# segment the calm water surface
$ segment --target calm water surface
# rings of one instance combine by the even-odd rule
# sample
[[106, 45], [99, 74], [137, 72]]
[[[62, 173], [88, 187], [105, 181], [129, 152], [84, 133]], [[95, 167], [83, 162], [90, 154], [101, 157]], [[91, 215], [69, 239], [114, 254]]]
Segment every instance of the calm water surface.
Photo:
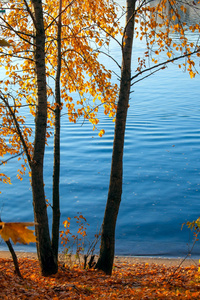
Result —
[[[176, 257], [185, 255], [192, 244], [192, 235], [185, 225], [181, 231], [182, 223], [193, 220], [199, 217], [200, 179], [200, 95], [199, 75], [191, 80], [188, 74], [179, 70], [177, 66], [171, 65], [167, 69], [148, 78], [135, 85], [131, 97], [126, 130], [124, 166], [123, 195], [116, 230], [116, 255], [150, 255]], [[112, 150], [114, 123], [102, 114], [100, 128], [104, 128], [106, 132], [105, 136], [101, 138], [97, 137], [97, 133], [92, 131], [91, 125], [86, 123], [70, 124], [64, 116], [62, 122], [61, 163], [61, 224], [68, 217], [73, 217], [79, 211], [86, 217], [89, 224], [88, 237], [91, 241], [102, 222], [107, 196]], [[21, 182], [16, 179], [16, 170], [19, 165], [16, 158], [0, 169], [10, 175], [13, 184], [9, 186], [1, 184], [0, 206], [2, 210], [2, 217], [4, 221], [33, 221], [32, 199], [28, 176]], [[52, 144], [53, 138], [49, 138], [49, 145], [46, 149], [45, 168], [45, 186], [47, 197], [51, 201], [52, 187]], [[134, 47], [134, 60], [141, 53], [143, 45], [141, 42], [136, 42]], [[15, 250], [23, 250], [34, 251], [36, 247], [16, 245]], [[193, 251], [194, 257], [200, 255], [200, 248], [197, 243]], [[120, 52], [113, 47], [113, 51], [120, 60]], [[0, 249], [6, 249], [2, 241]], [[49, 216], [51, 221], [51, 211], [49, 207]], [[32, 121], [28, 118], [30, 125]]]

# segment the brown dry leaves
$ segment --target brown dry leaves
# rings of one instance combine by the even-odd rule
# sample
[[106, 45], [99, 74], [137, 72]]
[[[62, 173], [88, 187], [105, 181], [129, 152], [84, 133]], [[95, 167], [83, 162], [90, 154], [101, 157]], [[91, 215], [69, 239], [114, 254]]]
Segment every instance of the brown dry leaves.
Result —
[[23, 276], [23, 281], [13, 273], [13, 264], [11, 259], [0, 259], [0, 299], [21, 299], [19, 300], [27, 299], [31, 300], [42, 299], [52, 299], [56, 300], [61, 299], [134, 299], [138, 300], [145, 299], [200, 299], [200, 281], [197, 267], [193, 266], [191, 267], [179, 268], [177, 272], [175, 267], [160, 266], [156, 264], [119, 264], [115, 266], [112, 277], [107, 276], [100, 272], [95, 270], [82, 270], [77, 267], [70, 269], [61, 265], [57, 274], [47, 278], [41, 276], [38, 261], [25, 258], [19, 260], [21, 272]]

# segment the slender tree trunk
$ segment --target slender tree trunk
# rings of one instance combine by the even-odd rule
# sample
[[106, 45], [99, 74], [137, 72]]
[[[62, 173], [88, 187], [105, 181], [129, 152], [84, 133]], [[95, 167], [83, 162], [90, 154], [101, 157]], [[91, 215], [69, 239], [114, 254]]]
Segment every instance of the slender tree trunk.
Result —
[[[10, 252], [12, 257], [15, 269], [15, 273], [21, 278], [22, 278], [21, 271], [20, 273], [19, 265], [16, 253], [15, 252], [11, 243], [10, 239], [7, 241], [5, 241]], [[0, 218], [0, 222], [2, 222], [1, 217]]]
[[133, 39], [134, 29], [134, 22], [135, 6], [136, 0], [127, 0], [126, 26], [125, 28], [123, 45], [122, 50], [122, 65], [119, 98], [117, 109], [113, 150], [111, 168], [110, 182], [107, 201], [102, 228], [102, 233], [100, 251], [100, 255], [96, 267], [101, 270], [110, 275], [112, 274], [112, 270], [114, 258], [115, 240], [115, 230], [118, 213], [121, 200], [122, 190], [123, 166], [123, 154], [125, 131], [126, 121], [128, 108], [130, 89], [131, 67], [131, 59]]
[[58, 268], [52, 250], [49, 231], [47, 211], [44, 188], [43, 175], [43, 165], [45, 146], [47, 116], [47, 97], [46, 84], [45, 61], [45, 35], [43, 19], [43, 12], [41, 0], [32, 0], [33, 7], [34, 11], [35, 21], [35, 58], [37, 89], [36, 117], [35, 120], [35, 135], [33, 159], [31, 164], [32, 178], [32, 185], [33, 201], [35, 222], [36, 224], [35, 229], [37, 241], [37, 247], [38, 257], [41, 269], [43, 275], [46, 276], [56, 273]]
[[60, 215], [60, 197], [59, 193], [60, 171], [60, 114], [61, 108], [60, 85], [61, 63], [61, 29], [62, 27], [61, 20], [62, 0], [60, 0], [59, 15], [58, 23], [57, 44], [57, 52], [58, 57], [57, 62], [57, 70], [55, 86], [55, 100], [56, 104], [55, 113], [55, 119], [54, 142], [54, 157], [53, 180], [53, 213], [52, 234], [52, 247], [56, 261], [58, 260], [58, 253], [59, 237]]

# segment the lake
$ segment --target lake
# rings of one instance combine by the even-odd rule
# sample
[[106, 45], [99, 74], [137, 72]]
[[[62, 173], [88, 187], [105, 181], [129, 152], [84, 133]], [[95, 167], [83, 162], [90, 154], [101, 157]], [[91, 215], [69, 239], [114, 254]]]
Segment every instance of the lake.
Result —
[[[191, 80], [188, 73], [181, 71], [177, 65], [168, 65], [167, 69], [161, 71], [137, 83], [133, 88], [131, 95], [126, 131], [124, 158], [124, 172], [122, 200], [116, 230], [116, 255], [132, 255], [178, 257], [184, 257], [193, 243], [193, 235], [185, 225], [181, 231], [182, 223], [199, 218], [200, 182], [200, 96], [199, 74]], [[105, 129], [105, 135], [101, 138], [97, 137], [97, 132], [92, 131], [92, 127], [89, 123], [82, 124], [81, 120], [76, 124], [69, 123], [65, 116], [62, 120], [61, 147], [61, 229], [63, 229], [62, 222], [68, 217], [73, 218], [78, 212], [82, 213], [90, 225], [88, 229], [88, 239], [92, 241], [102, 222], [107, 198], [112, 150], [114, 126], [112, 120], [102, 114], [100, 128]], [[22, 181], [16, 180], [16, 171], [19, 167], [19, 162], [15, 159], [0, 167], [1, 171], [12, 177], [12, 185], [5, 185], [1, 183], [0, 208], [3, 221], [33, 221], [32, 198], [28, 175]], [[53, 138], [50, 138], [46, 149], [45, 160], [45, 187], [47, 199], [51, 200], [52, 188], [52, 164]], [[144, 42], [136, 41], [134, 45], [133, 60], [133, 71], [138, 57], [144, 50]], [[35, 251], [35, 246], [28, 246], [16, 245], [14, 249], [24, 251]], [[192, 253], [193, 257], [199, 257], [200, 243], [195, 245]], [[120, 52], [113, 43], [111, 49], [120, 63]], [[111, 69], [117, 70], [114, 64], [109, 61], [105, 60]], [[72, 232], [76, 233], [75, 220], [72, 226]], [[1, 242], [0, 249], [5, 250], [6, 246]], [[50, 221], [51, 223], [51, 209], [48, 207]], [[28, 118], [28, 122], [33, 125], [32, 120]], [[199, 70], [199, 60], [196, 64]], [[196, 37], [191, 36], [191, 40]]]

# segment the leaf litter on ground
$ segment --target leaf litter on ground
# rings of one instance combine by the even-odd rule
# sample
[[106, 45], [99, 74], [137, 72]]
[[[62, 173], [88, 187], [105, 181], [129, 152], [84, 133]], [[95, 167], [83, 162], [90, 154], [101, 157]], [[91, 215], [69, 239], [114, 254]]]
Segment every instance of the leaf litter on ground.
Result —
[[137, 300], [158, 299], [200, 299], [200, 275], [198, 271], [198, 266], [182, 267], [177, 268], [177, 266], [169, 267], [163, 265], [143, 263], [129, 264], [131, 263], [117, 263], [114, 267], [112, 276], [108, 276], [101, 272], [93, 269], [85, 270], [78, 265], [71, 267], [64, 264], [60, 264], [58, 273], [49, 277], [45, 277], [41, 276], [38, 260], [25, 258], [19, 258], [20, 269], [23, 279], [19, 278], [14, 272], [13, 263], [11, 259], [1, 259], [0, 261], [0, 300], [27, 299], [31, 300], [44, 299], [50, 299], [54, 300], [65, 299], [133, 299]]

